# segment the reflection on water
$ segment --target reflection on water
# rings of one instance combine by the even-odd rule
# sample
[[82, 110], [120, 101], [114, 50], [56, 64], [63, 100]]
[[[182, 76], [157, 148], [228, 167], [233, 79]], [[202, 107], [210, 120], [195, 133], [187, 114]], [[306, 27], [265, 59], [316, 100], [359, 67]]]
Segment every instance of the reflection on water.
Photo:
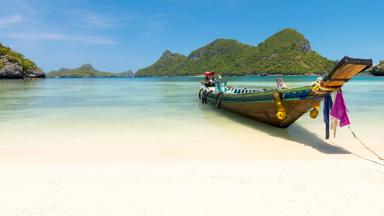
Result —
[[[16, 124], [38, 124], [42, 122], [60, 124], [66, 122], [70, 123], [87, 122], [94, 124], [112, 124], [122, 122], [129, 122], [133, 125], [142, 122], [148, 122], [153, 125], [160, 124], [164, 120], [186, 124], [196, 124], [202, 127], [206, 124], [219, 124], [241, 123], [241, 125], [273, 135], [305, 144], [311, 143], [311, 147], [327, 153], [343, 153], [343, 149], [336, 148], [325, 143], [314, 134], [307, 130], [305, 126], [313, 124], [322, 124], [321, 115], [316, 122], [307, 118], [303, 118], [286, 130], [276, 128], [223, 111], [218, 111], [212, 107], [201, 104], [197, 96], [199, 85], [200, 77], [172, 77], [168, 78], [126, 78], [104, 79], [61, 79], [0, 81], [0, 125], [4, 128]], [[364, 124], [382, 125], [384, 118], [376, 118], [382, 115], [382, 109], [384, 105], [384, 78], [370, 77], [357, 77], [345, 86], [344, 91], [352, 120]], [[260, 88], [275, 86], [275, 77], [262, 77], [250, 76], [248, 77], [228, 77], [229, 83], [236, 86], [246, 86]], [[291, 76], [283, 78], [290, 87], [309, 85], [316, 77]]]
[[32, 106], [39, 99], [39, 95], [35, 91], [39, 89], [40, 84], [44, 80], [0, 80], [0, 120], [3, 120], [7, 118], [16, 118], [21, 115], [26, 114], [24, 115], [29, 115], [28, 108]]

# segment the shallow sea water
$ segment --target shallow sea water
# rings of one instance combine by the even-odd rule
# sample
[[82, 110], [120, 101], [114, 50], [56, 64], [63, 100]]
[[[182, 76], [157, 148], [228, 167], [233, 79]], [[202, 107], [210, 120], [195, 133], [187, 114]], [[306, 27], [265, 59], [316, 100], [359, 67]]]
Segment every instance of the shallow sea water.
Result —
[[[197, 129], [200, 131], [209, 130], [213, 128], [236, 133], [240, 137], [243, 130], [249, 128], [276, 136], [298, 140], [302, 137], [322, 137], [324, 125], [320, 114], [316, 120], [310, 119], [308, 113], [287, 129], [279, 129], [221, 110], [216, 110], [213, 106], [200, 104], [197, 94], [200, 84], [201, 77], [165, 77], [163, 78], [128, 78], [64, 79], [26, 80], [0, 80], [0, 126], [2, 135], [9, 138], [10, 134], [31, 130], [49, 133], [50, 130], [87, 130], [91, 131], [96, 128], [100, 130], [112, 132], [117, 129], [121, 131], [137, 131], [145, 135], [146, 130], [168, 133], [183, 133], [185, 137], [197, 135], [189, 134], [185, 131]], [[384, 120], [383, 116], [384, 100], [384, 78], [359, 76], [347, 83], [343, 89], [349, 111], [351, 121], [353, 126], [363, 133], [377, 130], [379, 137]], [[251, 76], [247, 77], [227, 77], [230, 85], [246, 87], [266, 88], [275, 86], [275, 77], [264, 77]], [[317, 78], [313, 76], [287, 76], [283, 78], [289, 87], [297, 87], [309, 84]]]

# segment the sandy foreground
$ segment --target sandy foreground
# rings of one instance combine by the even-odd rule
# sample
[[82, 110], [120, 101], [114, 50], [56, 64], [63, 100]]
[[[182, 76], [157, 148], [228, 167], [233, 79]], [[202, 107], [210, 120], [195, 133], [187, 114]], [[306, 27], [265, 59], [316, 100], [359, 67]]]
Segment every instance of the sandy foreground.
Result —
[[[178, 134], [172, 129], [163, 128], [133, 129], [117, 128], [111, 129], [82, 127], [65, 130], [59, 128], [28, 130], [15, 132], [11, 129], [0, 132], [0, 215], [10, 216], [15, 215], [93, 215], [285, 215], [384, 215], [384, 162], [378, 160], [363, 148], [359, 146], [346, 130], [341, 130], [337, 139], [326, 142], [313, 133], [295, 125], [282, 135], [278, 132], [262, 131], [245, 126], [237, 129], [223, 127], [211, 128], [209, 136], [187, 135], [204, 133], [203, 129], [178, 127]], [[380, 140], [381, 135], [371, 136], [364, 131], [362, 138], [379, 152], [384, 153], [384, 148]]]

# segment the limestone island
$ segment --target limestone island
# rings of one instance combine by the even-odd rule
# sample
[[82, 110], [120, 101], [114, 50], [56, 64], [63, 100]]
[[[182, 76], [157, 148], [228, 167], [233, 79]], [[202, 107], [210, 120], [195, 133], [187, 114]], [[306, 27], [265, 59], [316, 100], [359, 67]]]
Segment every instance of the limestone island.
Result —
[[41, 69], [33, 62], [29, 59], [25, 58], [24, 55], [14, 51], [10, 48], [5, 46], [0, 43], [0, 79], [28, 79], [41, 78], [45, 78], [45, 75]]
[[300, 33], [293, 29], [288, 28], [280, 31], [271, 36], [256, 46], [244, 44], [232, 39], [217, 39], [207, 45], [193, 51], [187, 56], [172, 52], [168, 50], [164, 51], [163, 55], [153, 64], [137, 71], [136, 76], [174, 76], [199, 75], [206, 71], [217, 71], [224, 75], [272, 75], [276, 74], [287, 75], [306, 75], [321, 74], [327, 72], [332, 69], [336, 62], [327, 59], [311, 49], [309, 41]]
[[369, 71], [372, 75], [377, 76], [384, 76], [384, 60], [381, 60], [379, 64], [372, 67]]

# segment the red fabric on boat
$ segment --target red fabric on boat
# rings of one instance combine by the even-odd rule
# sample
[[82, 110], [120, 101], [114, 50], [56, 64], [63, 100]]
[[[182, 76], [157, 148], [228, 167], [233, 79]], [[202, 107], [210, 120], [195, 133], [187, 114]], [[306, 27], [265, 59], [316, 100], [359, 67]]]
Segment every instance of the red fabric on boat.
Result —
[[215, 72], [210, 72], [208, 71], [203, 74], [207, 77], [210, 76], [214, 76], [215, 74]]

